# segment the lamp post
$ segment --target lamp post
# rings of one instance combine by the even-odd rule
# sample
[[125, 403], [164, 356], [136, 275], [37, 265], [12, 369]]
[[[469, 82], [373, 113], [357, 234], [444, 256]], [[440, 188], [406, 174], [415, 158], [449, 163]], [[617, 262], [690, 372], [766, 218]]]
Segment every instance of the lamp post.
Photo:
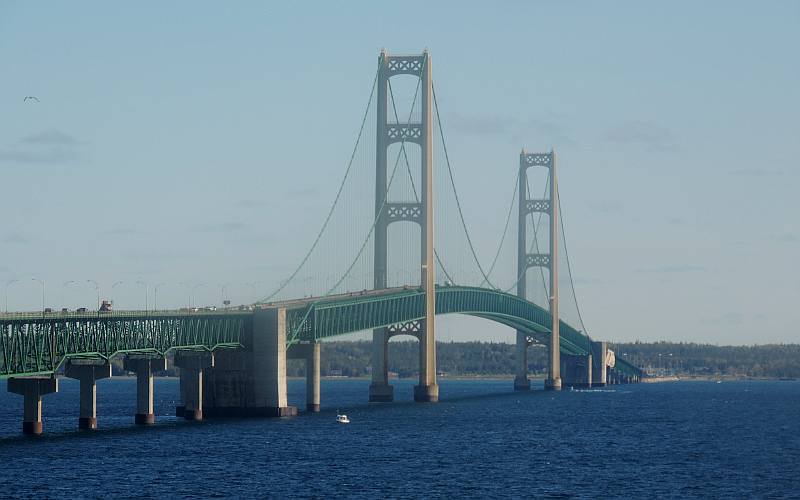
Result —
[[87, 279], [86, 282], [88, 283], [92, 283], [94, 286], [96, 293], [96, 300], [97, 298], [96, 306], [96, 310], [100, 311], [99, 310], [100, 306], [100, 286], [98, 282], [94, 280], [90, 279]]
[[221, 307], [225, 309], [226, 303], [225, 305], [226, 298], [226, 294], [227, 290], [230, 285], [230, 283], [220, 284], [221, 290]]
[[135, 283], [144, 286], [145, 292], [145, 306], [144, 310], [147, 311], [148, 309], [148, 292], [149, 284], [145, 282], [140, 280]]
[[162, 282], [157, 284], [154, 287], [154, 301], [153, 306], [154, 310], [158, 310], [157, 303], [157, 299], [158, 289], [163, 286], [167, 284]]
[[19, 281], [18, 279], [14, 279], [7, 281], [5, 284], [5, 313], [8, 314], [8, 290], [11, 284], [15, 283]]
[[34, 277], [35, 278], [31, 278], [32, 281], [36, 281], [41, 285], [42, 289], [42, 314], [46, 313], [45, 312], [45, 294], [46, 286], [45, 281]]

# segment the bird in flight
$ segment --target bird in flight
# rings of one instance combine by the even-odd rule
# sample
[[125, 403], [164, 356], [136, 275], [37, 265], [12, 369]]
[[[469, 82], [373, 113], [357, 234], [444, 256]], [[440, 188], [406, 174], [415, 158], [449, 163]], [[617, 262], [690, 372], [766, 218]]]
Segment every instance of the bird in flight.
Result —
[[24, 96], [23, 102], [25, 102], [28, 100], [35, 100], [36, 102], [40, 102], [38, 98], [34, 96], [26, 96], [25, 98]]

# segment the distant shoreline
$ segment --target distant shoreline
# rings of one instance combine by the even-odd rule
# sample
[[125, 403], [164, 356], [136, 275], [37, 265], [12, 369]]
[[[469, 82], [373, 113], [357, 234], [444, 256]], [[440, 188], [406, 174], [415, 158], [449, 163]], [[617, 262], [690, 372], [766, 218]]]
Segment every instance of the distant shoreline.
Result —
[[[723, 382], [740, 381], [798, 381], [798, 378], [786, 377], [767, 377], [705, 376], [677, 375], [676, 376], [652, 377], [643, 379], [642, 383], [687, 382], [714, 382], [719, 381]], [[508, 374], [504, 375], [454, 375], [438, 376], [439, 380], [470, 380], [501, 381], [513, 380], [515, 375]], [[372, 377], [366, 376], [327, 376], [320, 376], [324, 380], [340, 380], [369, 381]], [[114, 375], [113, 378], [120, 379], [136, 379], [136, 375]], [[416, 376], [411, 377], [393, 377], [388, 380], [417, 380]], [[153, 377], [157, 379], [177, 379], [179, 376], [162, 375]], [[288, 376], [287, 380], [305, 380], [305, 376]], [[535, 381], [543, 381], [546, 377], [538, 376], [532, 377], [528, 380]]]

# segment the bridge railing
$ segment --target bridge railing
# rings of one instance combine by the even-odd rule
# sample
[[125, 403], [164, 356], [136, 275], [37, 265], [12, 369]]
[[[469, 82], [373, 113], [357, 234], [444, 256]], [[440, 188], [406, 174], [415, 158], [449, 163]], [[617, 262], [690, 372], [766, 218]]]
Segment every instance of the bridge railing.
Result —
[[22, 320], [47, 319], [86, 319], [128, 317], [180, 316], [199, 315], [240, 314], [252, 314], [252, 306], [243, 306], [228, 308], [209, 308], [150, 310], [126, 310], [104, 311], [72, 311], [22, 312], [0, 313], [0, 325], [3, 321]]

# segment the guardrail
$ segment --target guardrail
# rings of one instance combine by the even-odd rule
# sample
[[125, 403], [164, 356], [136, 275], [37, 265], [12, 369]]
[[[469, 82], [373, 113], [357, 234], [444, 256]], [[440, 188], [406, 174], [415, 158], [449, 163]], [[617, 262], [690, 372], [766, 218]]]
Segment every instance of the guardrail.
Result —
[[7, 320], [63, 319], [113, 318], [118, 317], [144, 317], [165, 316], [198, 315], [243, 314], [251, 314], [254, 308], [248, 308], [242, 309], [238, 308], [197, 309], [147, 310], [92, 311], [81, 312], [77, 311], [27, 312], [0, 313], [0, 321]]

